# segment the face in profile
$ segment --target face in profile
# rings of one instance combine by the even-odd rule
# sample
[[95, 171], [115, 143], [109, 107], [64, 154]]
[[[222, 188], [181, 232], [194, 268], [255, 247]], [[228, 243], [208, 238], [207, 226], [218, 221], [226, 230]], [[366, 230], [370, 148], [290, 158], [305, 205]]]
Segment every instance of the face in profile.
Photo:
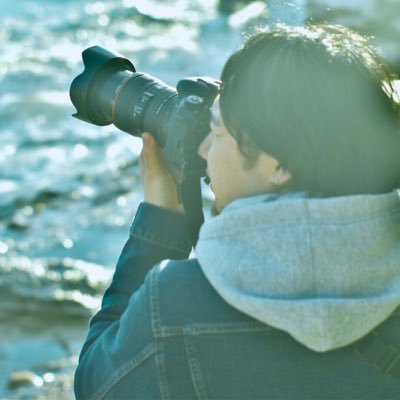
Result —
[[201, 157], [207, 161], [207, 174], [210, 180], [212, 189], [215, 196], [215, 209], [218, 213], [228, 204], [236, 199], [272, 191], [274, 187], [272, 183], [278, 164], [277, 160], [262, 151], [256, 161], [250, 168], [247, 165], [245, 157], [241, 152], [236, 141], [226, 128], [221, 117], [219, 102], [219, 97], [217, 97], [213, 104], [210, 131], [208, 135], [199, 146], [199, 153]]

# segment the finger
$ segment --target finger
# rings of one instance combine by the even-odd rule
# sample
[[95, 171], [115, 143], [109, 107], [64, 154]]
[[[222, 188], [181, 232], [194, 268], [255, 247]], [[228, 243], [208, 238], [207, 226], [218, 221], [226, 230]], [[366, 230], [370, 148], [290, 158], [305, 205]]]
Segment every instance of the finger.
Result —
[[142, 134], [143, 146], [143, 152], [145, 156], [150, 156], [153, 154], [154, 150], [154, 143], [155, 141], [153, 137], [150, 133], [146, 132]]
[[147, 145], [151, 143], [154, 138], [153, 137], [150, 132], [145, 132], [142, 134], [142, 138], [145, 145]]
[[155, 158], [159, 159], [159, 150], [158, 145], [155, 139], [150, 133], [146, 132], [142, 135], [143, 142], [143, 146], [144, 154], [145, 157]]

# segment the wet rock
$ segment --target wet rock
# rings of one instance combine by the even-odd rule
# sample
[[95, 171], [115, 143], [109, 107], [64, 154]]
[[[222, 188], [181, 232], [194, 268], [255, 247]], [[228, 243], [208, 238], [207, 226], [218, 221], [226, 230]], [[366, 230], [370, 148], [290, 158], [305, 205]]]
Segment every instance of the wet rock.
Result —
[[2, 255], [0, 259], [0, 301], [2, 305], [0, 309], [0, 380], [0, 399], [40, 399], [53, 400], [73, 399], [73, 375], [77, 362], [77, 356], [87, 333], [87, 325], [90, 317], [98, 306], [101, 295], [110, 277], [111, 272], [100, 265], [67, 258], [59, 259], [32, 259]]
[[43, 386], [43, 379], [34, 373], [30, 371], [18, 371], [13, 373], [12, 373], [9, 378], [7, 386], [8, 388], [14, 390], [19, 388], [22, 386], [31, 385], [29, 386], [39, 387]]
[[74, 327], [59, 327], [58, 329], [46, 327], [42, 327], [43, 331], [34, 336], [25, 334], [17, 339], [11, 339], [10, 335], [6, 335], [7, 339], [2, 335], [3, 341], [0, 345], [0, 399], [43, 399], [50, 400], [73, 399], [73, 377], [77, 362], [78, 353], [85, 336], [85, 326]]
[[8, 225], [8, 228], [13, 230], [16, 231], [27, 231], [30, 227], [30, 225], [27, 219], [25, 218], [18, 217], [14, 217], [10, 222]]
[[[0, 317], [5, 320], [22, 311], [26, 313], [28, 310], [32, 312], [36, 310], [41, 313], [35, 316], [41, 319], [47, 312], [47, 318], [63, 320], [71, 318], [86, 318], [98, 307], [101, 295], [111, 276], [111, 271], [99, 265], [69, 258], [59, 259], [30, 259], [23, 257], [8, 257], [2, 256], [0, 260], [0, 299], [4, 306], [0, 311]], [[13, 308], [7, 308], [6, 304]]]
[[2, 394], [1, 399], [14, 400], [28, 399], [33, 400], [72, 400], [75, 398], [73, 392], [73, 371], [63, 371], [57, 374], [50, 373], [46, 373], [41, 376], [30, 370], [19, 371], [10, 375], [8, 382], [8, 386]]

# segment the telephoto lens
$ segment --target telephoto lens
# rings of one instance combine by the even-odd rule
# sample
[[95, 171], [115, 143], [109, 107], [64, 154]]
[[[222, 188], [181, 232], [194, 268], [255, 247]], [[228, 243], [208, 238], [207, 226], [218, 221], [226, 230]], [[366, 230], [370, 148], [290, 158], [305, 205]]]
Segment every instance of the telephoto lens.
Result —
[[72, 102], [78, 111], [74, 116], [85, 121], [98, 125], [107, 125], [112, 123], [120, 129], [138, 137], [145, 130], [153, 133], [161, 146], [165, 145], [165, 137], [163, 133], [165, 123], [174, 108], [174, 100], [178, 95], [176, 89], [168, 85], [162, 81], [145, 73], [138, 73], [130, 61], [99, 46], [94, 46], [85, 50], [82, 54], [85, 69], [83, 73], [75, 78], [71, 85], [70, 94]]
[[197, 155], [197, 147], [209, 131], [210, 111], [213, 101], [218, 93], [220, 82], [214, 78], [206, 77], [196, 77], [186, 78], [178, 82], [177, 88], [172, 87], [161, 80], [142, 72], [137, 72], [133, 64], [125, 58], [99, 46], [94, 46], [85, 50], [82, 54], [85, 70], [73, 80], [70, 89], [70, 97], [77, 110], [75, 117], [90, 123], [101, 126], [113, 123], [116, 127], [135, 136], [140, 136], [145, 131], [151, 132], [163, 150], [164, 157], [167, 163], [172, 164], [179, 169], [183, 168], [184, 163], [192, 163], [191, 157], [197, 164], [202, 164]]

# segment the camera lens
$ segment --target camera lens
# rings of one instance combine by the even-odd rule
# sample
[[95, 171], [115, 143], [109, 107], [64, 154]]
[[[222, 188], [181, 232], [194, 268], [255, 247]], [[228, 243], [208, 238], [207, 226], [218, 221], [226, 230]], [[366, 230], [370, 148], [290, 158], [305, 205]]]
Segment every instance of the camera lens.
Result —
[[144, 131], [149, 131], [153, 133], [158, 143], [163, 147], [166, 141], [166, 127], [168, 119], [172, 112], [177, 106], [175, 99], [178, 95], [176, 89], [156, 78], [144, 73], [137, 73], [132, 63], [126, 59], [98, 46], [94, 46], [85, 50], [82, 55], [85, 68], [84, 72], [75, 78], [71, 85], [70, 94], [72, 102], [78, 111], [74, 116], [85, 121], [98, 125], [107, 125], [113, 123], [120, 129], [138, 137]]
[[112, 106], [112, 120], [117, 127], [136, 136], [140, 135], [144, 131], [148, 131], [153, 133], [159, 145], [165, 146], [167, 123], [172, 112], [176, 109], [178, 93], [175, 88], [170, 87], [160, 80], [144, 73], [135, 73], [130, 77], [122, 82], [115, 94]]

